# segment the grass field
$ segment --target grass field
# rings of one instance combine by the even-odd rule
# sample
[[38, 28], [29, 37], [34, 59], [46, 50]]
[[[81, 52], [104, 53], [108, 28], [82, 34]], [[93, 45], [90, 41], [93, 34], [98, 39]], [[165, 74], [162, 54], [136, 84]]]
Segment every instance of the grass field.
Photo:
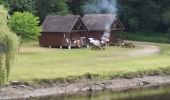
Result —
[[[123, 73], [127, 73], [150, 70], [156, 70], [160, 68], [165, 68], [170, 67], [170, 45], [165, 44], [150, 44], [152, 45], [158, 46], [161, 50], [161, 52], [156, 54], [141, 56], [133, 56], [129, 55], [129, 52], [133, 52], [133, 51], [142, 49], [142, 43], [137, 43], [137, 47], [134, 49], [130, 48], [112, 47], [107, 47], [106, 50], [100, 51], [93, 51], [89, 49], [74, 49], [70, 50], [64, 49], [56, 49], [40, 48], [36, 42], [33, 42], [29, 43], [24, 43], [20, 49], [20, 53], [17, 56], [15, 60], [14, 65], [12, 68], [10, 76], [10, 80], [15, 80], [28, 81], [46, 79], [52, 79], [63, 78], [71, 76], [82, 76], [88, 73], [90, 74], [94, 74], [104, 76], [115, 76], [119, 74], [119, 75]], [[144, 43], [145, 44], [149, 44], [151, 43]]]

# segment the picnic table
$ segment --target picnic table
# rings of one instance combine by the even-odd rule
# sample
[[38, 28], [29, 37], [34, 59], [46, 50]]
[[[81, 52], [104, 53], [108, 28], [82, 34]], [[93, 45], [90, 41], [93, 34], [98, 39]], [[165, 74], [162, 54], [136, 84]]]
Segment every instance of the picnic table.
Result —
[[135, 44], [133, 43], [123, 43], [121, 44], [122, 48], [135, 48]]

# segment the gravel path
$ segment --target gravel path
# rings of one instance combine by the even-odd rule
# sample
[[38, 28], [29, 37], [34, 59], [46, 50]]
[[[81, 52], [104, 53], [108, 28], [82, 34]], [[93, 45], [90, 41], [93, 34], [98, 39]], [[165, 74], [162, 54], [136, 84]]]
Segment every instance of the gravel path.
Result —
[[139, 43], [137, 41], [136, 45], [139, 45], [141, 48], [142, 49], [134, 50], [128, 53], [129, 56], [136, 57], [146, 56], [158, 53], [160, 52], [160, 48], [156, 46], [149, 44], [147, 44]]

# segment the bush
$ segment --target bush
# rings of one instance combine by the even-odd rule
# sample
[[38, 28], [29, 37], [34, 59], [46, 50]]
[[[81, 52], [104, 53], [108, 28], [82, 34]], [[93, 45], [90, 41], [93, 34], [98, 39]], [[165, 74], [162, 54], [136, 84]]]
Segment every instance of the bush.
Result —
[[28, 12], [22, 12], [24, 13], [19, 12], [15, 12], [11, 19], [10, 19], [9, 23], [11, 30], [24, 40], [28, 40], [37, 39], [37, 38], [39, 35], [41, 31], [41, 27], [39, 25], [39, 19], [40, 18], [36, 17], [30, 13]]
[[150, 34], [142, 33], [125, 33], [126, 35], [126, 39], [131, 40], [140, 41], [149, 42], [164, 43], [170, 43], [170, 38], [169, 40], [170, 36], [169, 34], [161, 33], [154, 33], [152, 34], [148, 33]]

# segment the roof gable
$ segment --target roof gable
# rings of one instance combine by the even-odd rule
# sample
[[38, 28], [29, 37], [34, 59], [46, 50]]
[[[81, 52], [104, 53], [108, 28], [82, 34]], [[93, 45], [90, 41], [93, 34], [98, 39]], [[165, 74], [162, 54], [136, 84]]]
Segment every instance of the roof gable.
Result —
[[124, 30], [124, 27], [121, 23], [119, 19], [115, 16], [111, 14], [86, 14], [83, 18], [83, 20], [86, 25], [90, 31], [102, 31], [107, 29], [107, 25], [109, 25], [109, 29], [112, 30]]
[[124, 26], [119, 19], [119, 18], [116, 17], [116, 20], [113, 22], [111, 30], [125, 30], [125, 27]]
[[79, 18], [78, 21], [77, 21], [72, 29], [72, 32], [75, 32], [80, 31], [78, 32], [83, 31], [89, 32], [88, 28], [86, 26], [82, 20], [83, 19]]

